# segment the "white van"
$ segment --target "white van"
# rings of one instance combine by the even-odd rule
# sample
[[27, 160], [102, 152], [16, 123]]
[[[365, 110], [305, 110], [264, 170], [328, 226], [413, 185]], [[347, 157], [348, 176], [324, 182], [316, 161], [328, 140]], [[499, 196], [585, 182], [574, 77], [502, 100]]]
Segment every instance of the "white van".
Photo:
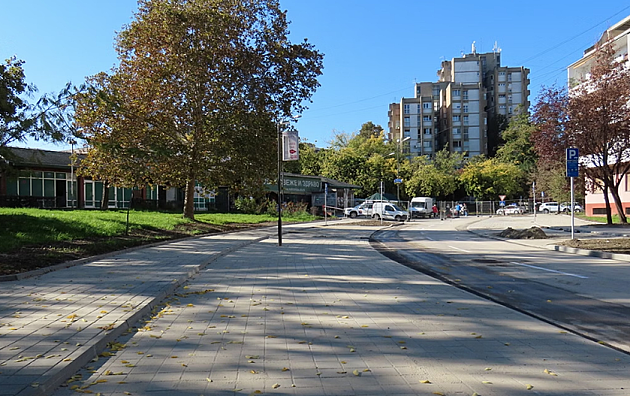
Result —
[[406, 221], [409, 215], [408, 212], [400, 208], [393, 203], [385, 202], [374, 202], [372, 210], [372, 218], [379, 220], [379, 219], [401, 221]]
[[411, 201], [410, 210], [412, 219], [421, 217], [424, 218], [431, 217], [433, 214], [432, 210], [433, 202], [432, 198], [428, 197], [414, 197]]

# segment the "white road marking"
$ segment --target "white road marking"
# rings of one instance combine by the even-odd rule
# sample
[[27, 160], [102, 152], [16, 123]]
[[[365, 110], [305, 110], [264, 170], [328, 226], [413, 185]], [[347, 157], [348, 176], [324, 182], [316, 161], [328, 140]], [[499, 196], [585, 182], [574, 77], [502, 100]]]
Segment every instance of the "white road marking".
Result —
[[589, 279], [587, 278], [589, 277], [580, 275], [569, 273], [564, 272], [550, 269], [532, 265], [530, 265], [522, 263], [515, 262], [511, 262], [511, 264], [513, 264], [527, 267], [535, 269], [538, 269], [550, 272], [557, 273], [563, 275], [571, 276], [583, 279]]
[[468, 253], [472, 253], [471, 252], [463, 249], [452, 246], [448, 246], [451, 248], [455, 250], [457, 250]]
[[430, 237], [425, 237], [427, 240], [434, 241], [434, 239]]

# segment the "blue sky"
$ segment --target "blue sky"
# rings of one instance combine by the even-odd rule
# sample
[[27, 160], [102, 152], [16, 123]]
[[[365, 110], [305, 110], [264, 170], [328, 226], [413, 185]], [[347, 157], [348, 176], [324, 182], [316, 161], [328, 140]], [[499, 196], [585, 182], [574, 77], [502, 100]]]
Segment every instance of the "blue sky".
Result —
[[[298, 42], [306, 38], [325, 54], [321, 85], [297, 125], [301, 138], [325, 148], [335, 132], [355, 133], [368, 120], [386, 128], [388, 104], [413, 95], [414, 82], [436, 81], [441, 62], [470, 52], [474, 40], [478, 52], [490, 52], [496, 41], [502, 52], [502, 65], [507, 66], [524, 66], [530, 69], [530, 102], [534, 103], [541, 86], [566, 83], [566, 67], [581, 57], [583, 50], [594, 44], [604, 30], [630, 14], [630, 4], [623, 0], [575, 1], [556, 0], [520, 2], [514, 1], [493, 1], [479, 2], [455, 0], [439, 3], [422, 0], [392, 1], [374, 0], [281, 0], [281, 6], [288, 11], [292, 41]], [[110, 69], [117, 61], [113, 46], [115, 33], [132, 20], [136, 0], [87, 1], [83, 0], [0, 0], [0, 57], [4, 59], [14, 55], [24, 60], [27, 80], [38, 87], [39, 93], [59, 91], [69, 80], [78, 85], [88, 76]], [[55, 146], [40, 142], [30, 142], [24, 146], [51, 149], [66, 149], [63, 145]]]

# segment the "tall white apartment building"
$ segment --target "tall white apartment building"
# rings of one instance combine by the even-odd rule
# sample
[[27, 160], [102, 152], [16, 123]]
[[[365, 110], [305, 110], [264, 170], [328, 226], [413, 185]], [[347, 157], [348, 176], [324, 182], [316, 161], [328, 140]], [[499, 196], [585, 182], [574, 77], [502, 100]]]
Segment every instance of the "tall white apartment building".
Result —
[[522, 67], [502, 67], [500, 63], [501, 51], [489, 53], [477, 54], [473, 43], [472, 53], [442, 63], [437, 82], [423, 82], [415, 84], [414, 98], [402, 98], [399, 104], [390, 104], [389, 113], [389, 137], [395, 141], [401, 141], [406, 138], [411, 138], [404, 143], [403, 151], [410, 157], [421, 155], [430, 156], [445, 147], [452, 152], [462, 152], [469, 157], [488, 153], [492, 137], [488, 137], [489, 121], [502, 115], [508, 120], [519, 111], [527, 111], [529, 104], [528, 98], [529, 94], [529, 69]]

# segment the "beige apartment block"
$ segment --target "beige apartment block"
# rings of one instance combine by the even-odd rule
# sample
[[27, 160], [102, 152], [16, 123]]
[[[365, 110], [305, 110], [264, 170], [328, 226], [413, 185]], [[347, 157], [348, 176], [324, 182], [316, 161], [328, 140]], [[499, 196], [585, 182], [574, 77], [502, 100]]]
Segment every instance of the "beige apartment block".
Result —
[[529, 104], [528, 98], [529, 94], [529, 69], [522, 67], [505, 67], [500, 64], [501, 52], [497, 49], [490, 53], [478, 54], [473, 43], [472, 52], [443, 62], [437, 73], [439, 81], [416, 83], [413, 98], [402, 98], [400, 103], [392, 103], [389, 107], [389, 137], [396, 141], [404, 141], [403, 152], [410, 157], [422, 155], [432, 157], [434, 153], [446, 147], [451, 152], [460, 152], [469, 157], [488, 153], [492, 146], [492, 133], [498, 133], [489, 126], [490, 121], [504, 117], [507, 121], [521, 111], [527, 111]]

